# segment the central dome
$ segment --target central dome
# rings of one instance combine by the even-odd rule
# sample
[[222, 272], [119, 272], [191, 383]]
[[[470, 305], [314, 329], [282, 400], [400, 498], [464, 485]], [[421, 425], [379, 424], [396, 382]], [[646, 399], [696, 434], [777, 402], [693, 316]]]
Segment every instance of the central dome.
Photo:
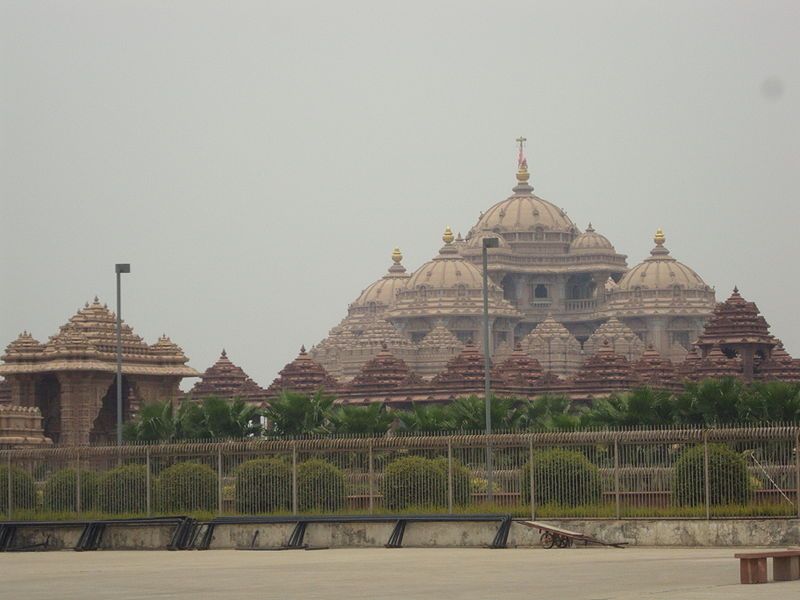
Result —
[[552, 242], [569, 244], [580, 232], [563, 209], [533, 194], [533, 188], [528, 182], [529, 176], [526, 160], [520, 150], [519, 168], [516, 176], [518, 184], [513, 188], [513, 195], [489, 208], [486, 212], [482, 213], [476, 225], [470, 230], [469, 239], [480, 233], [490, 231], [501, 235], [511, 244], [530, 242]]

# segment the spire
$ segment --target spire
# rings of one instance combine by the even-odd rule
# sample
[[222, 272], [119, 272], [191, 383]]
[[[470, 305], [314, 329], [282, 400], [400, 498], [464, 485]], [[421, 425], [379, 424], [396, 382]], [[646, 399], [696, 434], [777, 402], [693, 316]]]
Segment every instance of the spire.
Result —
[[445, 243], [447, 245], [449, 245], [453, 243], [454, 237], [452, 230], [450, 226], [447, 226], [443, 234], [442, 239]]
[[391, 258], [393, 262], [389, 269], [389, 274], [394, 275], [398, 274], [402, 276], [406, 271], [405, 267], [401, 263], [403, 257], [402, 253], [399, 248], [395, 247], [391, 255]]
[[396, 264], [400, 264], [403, 258], [403, 256], [399, 248], [395, 247], [393, 250], [391, 257], [393, 262]]
[[525, 142], [528, 140], [522, 136], [516, 139], [516, 141], [519, 145], [517, 163], [518, 161], [518, 169], [516, 174], [517, 184], [513, 189], [514, 192], [519, 193], [530, 193], [533, 189], [528, 182], [530, 176], [528, 169], [527, 159], [525, 153]]
[[595, 229], [593, 227], [591, 222], [590, 221], [586, 230], [586, 233], [594, 233], [595, 231]]
[[656, 245], [651, 251], [651, 256], [669, 255], [669, 251], [664, 245], [666, 238], [662, 228], [658, 228], [653, 238]]

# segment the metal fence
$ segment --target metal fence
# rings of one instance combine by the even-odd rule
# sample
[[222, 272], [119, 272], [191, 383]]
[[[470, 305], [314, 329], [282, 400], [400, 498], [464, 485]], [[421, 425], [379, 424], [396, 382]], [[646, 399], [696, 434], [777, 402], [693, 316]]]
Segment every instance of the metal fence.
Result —
[[[673, 429], [462, 435], [256, 440], [210, 443], [0, 450], [0, 515], [15, 519], [65, 519], [85, 516], [273, 514], [501, 513], [538, 518], [716, 518], [735, 517], [800, 516], [800, 428], [793, 426], [714, 429]], [[492, 473], [486, 471], [487, 447], [492, 451]]]

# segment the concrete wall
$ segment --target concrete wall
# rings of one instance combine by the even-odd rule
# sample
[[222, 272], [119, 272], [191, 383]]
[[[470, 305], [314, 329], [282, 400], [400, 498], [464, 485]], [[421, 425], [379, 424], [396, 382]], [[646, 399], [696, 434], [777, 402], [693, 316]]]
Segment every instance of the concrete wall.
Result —
[[[745, 519], [739, 520], [585, 520], [547, 521], [550, 525], [587, 534], [608, 542], [626, 542], [631, 545], [646, 546], [720, 547], [725, 546], [800, 546], [800, 519]], [[406, 526], [403, 545], [409, 547], [483, 547], [491, 543], [499, 525], [494, 523], [411, 523]], [[308, 525], [303, 542], [313, 547], [384, 547], [393, 529], [393, 523], [350, 523], [340, 524], [322, 523]], [[286, 544], [293, 530], [294, 524], [254, 525], [222, 525], [215, 528], [211, 549], [249, 548], [255, 539], [255, 548], [277, 548]], [[108, 526], [102, 540], [101, 549], [164, 549], [172, 537], [172, 526]], [[15, 546], [39, 544], [49, 537], [49, 549], [68, 549], [74, 547], [81, 533], [81, 528], [42, 528], [21, 529], [15, 541]], [[539, 547], [539, 532], [516, 521], [509, 532], [508, 547]]]

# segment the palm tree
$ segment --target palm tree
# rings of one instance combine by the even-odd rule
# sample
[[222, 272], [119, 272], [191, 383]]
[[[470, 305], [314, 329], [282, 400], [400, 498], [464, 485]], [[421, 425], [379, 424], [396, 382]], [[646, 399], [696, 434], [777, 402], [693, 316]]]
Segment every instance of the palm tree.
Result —
[[271, 433], [282, 435], [299, 435], [324, 433], [329, 430], [331, 411], [334, 401], [334, 397], [324, 393], [321, 389], [311, 395], [295, 392], [284, 392], [263, 411], [268, 420]]
[[397, 415], [404, 430], [417, 433], [451, 431], [455, 428], [448, 410], [445, 406], [437, 404], [429, 404], [431, 405], [413, 403], [409, 410], [399, 411]]
[[670, 393], [664, 390], [657, 390], [647, 387], [643, 387], [621, 394], [613, 394], [609, 397], [596, 400], [591, 410], [587, 413], [585, 420], [586, 424], [615, 427], [648, 426], [658, 426], [672, 424], [675, 420], [674, 404]]
[[770, 421], [775, 422], [797, 422], [800, 418], [800, 384], [777, 381], [753, 383], [743, 396], [740, 403], [740, 414], [747, 411], [747, 421], [754, 422]]
[[171, 401], [145, 403], [141, 408], [136, 418], [126, 423], [123, 432], [123, 436], [126, 441], [172, 441], [180, 439], [180, 428]]
[[393, 420], [393, 416], [386, 411], [384, 403], [373, 403], [366, 406], [343, 406], [335, 410], [331, 416], [331, 430], [337, 433], [358, 434], [385, 434]]
[[519, 423], [520, 427], [524, 429], [549, 431], [554, 430], [575, 430], [581, 427], [581, 415], [573, 411], [570, 400], [567, 396], [546, 394], [526, 403], [520, 408], [521, 416]]
[[[448, 407], [452, 422], [456, 429], [460, 430], [480, 432], [485, 430], [486, 424], [486, 409], [484, 399], [477, 396], [473, 395], [456, 399]], [[490, 407], [493, 430], [505, 430], [516, 429], [519, 425], [521, 414], [517, 407], [518, 400], [492, 397]]]
[[741, 398], [744, 392], [744, 387], [739, 380], [731, 377], [719, 379], [708, 379], [697, 383], [691, 382], [686, 384], [685, 391], [676, 398], [675, 407], [676, 422], [683, 424], [706, 425], [715, 425], [735, 423], [747, 418], [747, 414], [742, 414], [742, 407]]

